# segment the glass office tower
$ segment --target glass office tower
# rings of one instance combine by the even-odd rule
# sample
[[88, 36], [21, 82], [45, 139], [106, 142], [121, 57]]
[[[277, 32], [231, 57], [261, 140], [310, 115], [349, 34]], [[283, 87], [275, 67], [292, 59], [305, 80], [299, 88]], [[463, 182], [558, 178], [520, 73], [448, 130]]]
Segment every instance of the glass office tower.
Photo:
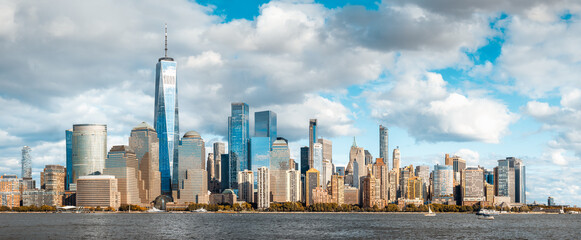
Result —
[[250, 167], [254, 174], [254, 188], [257, 189], [258, 185], [258, 177], [257, 173], [259, 168], [264, 167], [270, 169], [270, 137], [252, 137], [250, 143], [250, 148], [249, 152], [250, 158]]
[[233, 189], [237, 189], [237, 177], [239, 171], [249, 170], [248, 154], [249, 134], [249, 106], [245, 103], [231, 103], [231, 115], [229, 118], [228, 130], [229, 134], [228, 144], [229, 150], [229, 188]]
[[275, 112], [269, 111], [264, 111], [260, 112], [255, 112], [255, 137], [269, 137], [270, 143], [269, 141], [270, 148], [272, 145], [277, 138], [277, 116]]
[[30, 157], [31, 148], [27, 146], [24, 146], [22, 150], [21, 169], [21, 178], [32, 178], [31, 161], [31, 155]]
[[154, 126], [159, 138], [159, 169], [161, 173], [161, 193], [167, 195], [171, 195], [171, 183], [177, 188], [177, 178], [172, 183], [171, 178], [170, 161], [174, 163], [174, 168], [178, 161], [178, 148], [177, 144], [179, 140], [179, 125], [177, 75], [176, 71], [177, 65], [173, 58], [167, 56], [167, 27], [166, 30], [166, 38], [165, 57], [159, 58], [156, 68], [155, 102], [154, 119]]
[[73, 183], [73, 173], [72, 152], [72, 145], [73, 129], [69, 129], [65, 131], [66, 143], [66, 181], [65, 190], [70, 190], [69, 187], [70, 184]]
[[72, 147], [72, 154], [73, 176], [71, 183], [75, 183], [78, 178], [82, 176], [93, 175], [101, 175], [105, 166], [105, 160], [107, 156], [107, 127], [103, 124], [73, 124]]
[[381, 125], [379, 127], [379, 145], [380, 149], [379, 153], [381, 159], [382, 157], [384, 161], [387, 165], [389, 159], [388, 142], [388, 128]]

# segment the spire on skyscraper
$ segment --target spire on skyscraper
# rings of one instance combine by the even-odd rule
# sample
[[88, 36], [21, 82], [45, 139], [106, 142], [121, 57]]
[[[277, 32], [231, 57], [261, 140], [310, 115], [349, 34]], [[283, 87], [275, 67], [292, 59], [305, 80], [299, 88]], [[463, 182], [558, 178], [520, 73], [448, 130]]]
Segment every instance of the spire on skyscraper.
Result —
[[165, 25], [165, 56], [167, 59], [167, 49], [168, 51], [167, 44], [167, 22]]
[[355, 135], [353, 138], [353, 145], [351, 146], [356, 147], [357, 147]]

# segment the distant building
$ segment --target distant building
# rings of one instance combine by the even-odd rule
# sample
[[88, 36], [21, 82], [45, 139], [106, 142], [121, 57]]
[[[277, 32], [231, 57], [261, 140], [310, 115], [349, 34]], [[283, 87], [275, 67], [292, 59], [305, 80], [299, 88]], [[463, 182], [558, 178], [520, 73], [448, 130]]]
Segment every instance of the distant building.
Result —
[[547, 206], [556, 206], [554, 200], [554, 198], [550, 196], [549, 195], [548, 200]]
[[96, 175], [92, 176], [82, 176], [77, 179], [77, 185], [76, 206], [89, 207], [99, 207], [104, 208], [111, 207], [115, 209], [119, 208], [121, 201], [121, 197], [117, 187], [118, 187], [117, 179], [113, 176], [107, 175]]
[[223, 163], [222, 160], [222, 154], [226, 154], [225, 148], [225, 144], [222, 142], [215, 142], [213, 145], [213, 152], [214, 156], [215, 168], [214, 166], [215, 171], [214, 175], [217, 180], [221, 182], [222, 181], [221, 174], [221, 167]]
[[154, 128], [145, 122], [143, 122], [132, 129], [129, 139], [129, 146], [135, 153], [138, 163], [138, 169], [141, 173], [140, 189], [139, 196], [143, 204], [148, 204], [154, 201], [157, 197], [161, 195], [161, 174], [159, 164], [159, 138]]
[[299, 171], [295, 169], [291, 169], [290, 171], [289, 169], [287, 175], [289, 179], [288, 181], [289, 187], [289, 201], [292, 202], [300, 202], [301, 200], [301, 180], [300, 173]]
[[488, 205], [492, 205], [494, 202], [494, 185], [493, 185], [486, 183], [485, 184], [485, 191], [486, 201]]
[[323, 151], [322, 144], [318, 143], [315, 143], [314, 142], [312, 151], [313, 153], [312, 168], [314, 168], [321, 172], [323, 171]]
[[349, 157], [349, 162], [346, 169], [346, 173], [348, 172], [353, 175], [352, 182], [353, 187], [359, 188], [361, 179], [367, 175], [367, 170], [365, 166], [365, 161], [364, 148], [358, 147], [354, 137], [354, 140], [350, 150]]
[[371, 153], [367, 150], [364, 150], [365, 161], [365, 165], [373, 164], [373, 157]]
[[325, 159], [326, 160], [323, 160], [321, 175], [321, 184], [324, 188], [325, 187], [330, 183], [333, 172], [334, 164], [329, 161]]
[[269, 208], [270, 204], [270, 176], [269, 169], [266, 167], [260, 167], [258, 170], [257, 175], [258, 181], [257, 196], [256, 203], [257, 201], [257, 208], [260, 209], [264, 209]]
[[[102, 174], [105, 167], [105, 160], [107, 157], [107, 127], [103, 124], [73, 124], [72, 149], [72, 159], [73, 175], [71, 184], [74, 184], [78, 178], [82, 176]], [[71, 190], [75, 190], [72, 187]]]
[[120, 204], [138, 204], [142, 202], [139, 196], [140, 190], [144, 193], [144, 189], [140, 189], [139, 186], [143, 187], [140, 177], [141, 175], [138, 169], [138, 161], [134, 151], [127, 146], [121, 145], [117, 146], [113, 146], [109, 152], [105, 163], [105, 167], [103, 171], [104, 174], [114, 176], [118, 185], [117, 190], [120, 194]]
[[209, 153], [207, 154], [206, 169], [208, 177], [208, 182], [215, 178], [214, 173], [215, 173], [214, 169], [215, 165], [214, 162], [213, 153]]
[[344, 186], [345, 188], [344, 181], [344, 177], [340, 175], [336, 174], [333, 174], [331, 178], [331, 186], [330, 190], [331, 190], [329, 194], [331, 195], [331, 202], [340, 205], [344, 204]]
[[389, 169], [388, 162], [389, 164], [389, 152], [388, 145], [389, 141], [388, 128], [381, 125], [379, 127], [379, 158], [382, 158], [386, 164]]
[[4, 206], [12, 208], [13, 207], [19, 207], [21, 202], [20, 183], [19, 178], [15, 175], [4, 175], [0, 177], [0, 206]]
[[220, 181], [222, 191], [229, 189], [230, 184], [229, 182], [230, 178], [229, 176], [230, 172], [229, 167], [229, 154], [221, 154], [221, 163], [222, 161], [221, 168], [221, 183]]
[[300, 147], [300, 163], [301, 175], [305, 175], [307, 170], [308, 171], [311, 168], [309, 164], [309, 147], [304, 146], [306, 147]]
[[285, 202], [289, 201], [289, 183], [288, 172], [289, 168], [288, 164], [290, 157], [290, 152], [288, 147], [288, 143], [282, 139], [278, 139], [273, 143], [272, 150], [270, 153], [270, 166], [269, 170], [270, 174], [270, 190], [273, 196], [272, 202]]
[[[254, 180], [255, 188], [257, 187], [257, 182], [258, 178], [256, 176], [259, 167], [266, 167], [270, 169], [270, 157], [272, 145], [270, 141], [272, 139], [268, 137], [252, 137], [250, 140], [250, 150], [249, 148], [251, 170], [254, 172], [255, 176]], [[290, 154], [289, 157], [290, 159]]]
[[223, 204], [233, 205], [236, 203], [237, 197], [235, 193], [231, 189], [227, 189], [220, 193], [213, 193], [210, 195], [209, 204], [218, 205], [225, 205]]
[[370, 208], [374, 206], [376, 198], [375, 200], [376, 190], [375, 192], [376, 179], [371, 173], [367, 173], [369, 174], [364, 178], [363, 183], [363, 185], [361, 189], [362, 193], [362, 204], [364, 208]]
[[178, 157], [179, 161], [178, 164], [174, 164], [174, 167], [178, 167], [178, 171], [174, 170], [174, 173], [177, 172], [179, 176], [174, 176], [175, 181], [174, 182], [177, 186], [176, 190], [174, 190], [174, 201], [181, 202], [208, 203], [208, 191], [207, 172], [205, 169], [205, 143], [200, 134], [195, 131], [188, 131], [179, 142], [178, 152], [179, 151]]
[[65, 189], [68, 191], [70, 187], [68, 186], [72, 183], [74, 183], [73, 176], [73, 172], [72, 151], [72, 145], [73, 129], [69, 129], [65, 131], [65, 137], [66, 143], [65, 141], [66, 147], [66, 184]]
[[399, 172], [400, 166], [400, 153], [399, 146], [397, 146], [396, 149], [393, 150], [393, 155], [392, 159], [393, 163], [393, 169]]
[[471, 206], [480, 202], [486, 201], [485, 195], [484, 180], [484, 168], [469, 167], [462, 171], [461, 185], [462, 191], [462, 205], [469, 205]]
[[335, 171], [338, 175], [342, 176], [345, 176], [345, 167], [343, 166], [337, 166]]
[[251, 169], [249, 165], [248, 156], [248, 144], [250, 139], [249, 130], [249, 106], [245, 103], [231, 103], [231, 115], [228, 119], [229, 125], [229, 138], [228, 142], [229, 154], [228, 158], [229, 162], [229, 188], [238, 189], [237, 182], [238, 184], [237, 176], [238, 172]]
[[379, 184], [380, 188], [377, 192], [376, 190], [376, 195], [381, 199], [388, 201], [389, 199], [389, 170], [387, 164], [385, 163], [383, 158], [377, 158], [374, 164], [373, 165], [373, 174], [376, 178], [376, 180]]
[[254, 198], [254, 176], [253, 172], [249, 170], [245, 170], [238, 173], [238, 181], [239, 192], [238, 190], [239, 196], [239, 201], [243, 201], [251, 203], [255, 202], [254, 201], [253, 196]]
[[305, 190], [306, 194], [305, 198], [305, 202], [307, 206], [314, 204], [313, 195], [312, 197], [313, 190], [319, 186], [320, 186], [319, 183], [320, 173], [317, 169], [312, 168], [311, 169], [307, 171], [305, 179]]
[[393, 202], [397, 200], [399, 185], [399, 180], [398, 176], [400, 171], [392, 170], [388, 172], [388, 198], [388, 202]]
[[274, 142], [277, 138], [277, 114], [271, 111], [263, 111], [259, 112], [255, 112], [255, 137], [265, 137], [269, 138], [268, 147], [272, 146]]
[[43, 172], [41, 172], [41, 188], [49, 193], [50, 197], [46, 203], [46, 205], [53, 206], [62, 206], [62, 196], [65, 192], [65, 184], [66, 172], [64, 167], [60, 165], [46, 165]]
[[320, 186], [319, 186], [312, 190], [312, 199], [313, 204], [326, 203], [331, 203], [331, 197], [328, 193], [326, 189]]
[[440, 203], [449, 201], [453, 200], [453, 188], [454, 190], [453, 181], [453, 170], [452, 166], [444, 166], [438, 164], [434, 166], [433, 181], [433, 197], [432, 202]]
[[39, 207], [45, 205], [51, 206], [55, 206], [57, 205], [53, 205], [55, 196], [56, 197], [60, 197], [61, 196], [53, 192], [48, 192], [44, 190], [23, 190], [22, 193], [21, 197], [22, 201], [22, 206], [35, 206]]
[[328, 139], [320, 138], [316, 141], [322, 145], [323, 156], [323, 160], [327, 160], [328, 162], [333, 163], [332, 154], [332, 141]]
[[344, 204], [357, 205], [359, 205], [360, 204], [359, 199], [359, 189], [352, 187], [345, 186], [344, 189]]
[[416, 166], [415, 175], [421, 179], [422, 181], [422, 194], [424, 202], [426, 202], [430, 199], [428, 199], [429, 189], [431, 188], [430, 183], [430, 171], [429, 166], [425, 165], [420, 165], [422, 166]]
[[[320, 171], [320, 168], [315, 167], [314, 158], [315, 152], [314, 145], [317, 141], [317, 119], [310, 119], [309, 122], [309, 152], [308, 161], [309, 169], [314, 168]], [[322, 150], [322, 145], [321, 147], [321, 152]], [[321, 155], [322, 157], [322, 152]]]
[[29, 179], [32, 178], [32, 172], [31, 168], [32, 164], [31, 155], [30, 157], [31, 148], [27, 146], [24, 146], [22, 149], [21, 169], [21, 175], [22, 179], [29, 178]]

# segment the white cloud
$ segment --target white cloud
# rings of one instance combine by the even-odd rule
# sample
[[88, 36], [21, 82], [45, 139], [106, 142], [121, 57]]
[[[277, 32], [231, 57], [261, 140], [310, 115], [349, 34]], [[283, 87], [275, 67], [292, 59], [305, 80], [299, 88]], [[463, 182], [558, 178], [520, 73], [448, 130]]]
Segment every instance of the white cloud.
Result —
[[185, 67], [187, 68], [202, 69], [206, 69], [223, 66], [223, 62], [220, 54], [213, 51], [205, 51], [199, 55], [195, 56], [189, 56], [185, 62]]
[[481, 155], [477, 152], [469, 149], [459, 149], [454, 155], [460, 156], [462, 158], [467, 161], [466, 162], [467, 166], [479, 166], [480, 156]]
[[469, 98], [458, 93], [450, 92], [446, 89], [446, 83], [439, 74], [427, 73], [422, 80], [417, 76], [407, 76], [399, 81], [393, 89], [382, 94], [376, 93], [370, 93], [370, 102], [372, 110], [372, 116], [390, 124], [400, 126], [408, 130], [416, 139], [433, 142], [442, 141], [480, 141], [494, 143], [498, 143], [501, 137], [508, 133], [508, 125], [516, 120], [517, 116], [509, 111], [504, 104], [489, 98]]

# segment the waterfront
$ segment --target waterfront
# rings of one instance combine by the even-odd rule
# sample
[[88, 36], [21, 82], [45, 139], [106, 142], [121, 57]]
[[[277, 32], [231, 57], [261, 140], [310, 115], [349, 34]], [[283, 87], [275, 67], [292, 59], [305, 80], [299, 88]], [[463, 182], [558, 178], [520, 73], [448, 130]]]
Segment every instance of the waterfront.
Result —
[[421, 214], [369, 214], [347, 213], [257, 214], [249, 213], [204, 213], [200, 214], [182, 213], [126, 213], [110, 214], [104, 213], [82, 214], [22, 213], [0, 214], [0, 239], [59, 239], [72, 238], [143, 239], [175, 239], [198, 238], [223, 239], [328, 239], [354, 238], [377, 239], [448, 239], [452, 238], [491, 239], [576, 239], [581, 232], [578, 228], [581, 224], [581, 215], [531, 214], [504, 214], [491, 221], [479, 220], [472, 214], [439, 214], [435, 217], [426, 217]]

